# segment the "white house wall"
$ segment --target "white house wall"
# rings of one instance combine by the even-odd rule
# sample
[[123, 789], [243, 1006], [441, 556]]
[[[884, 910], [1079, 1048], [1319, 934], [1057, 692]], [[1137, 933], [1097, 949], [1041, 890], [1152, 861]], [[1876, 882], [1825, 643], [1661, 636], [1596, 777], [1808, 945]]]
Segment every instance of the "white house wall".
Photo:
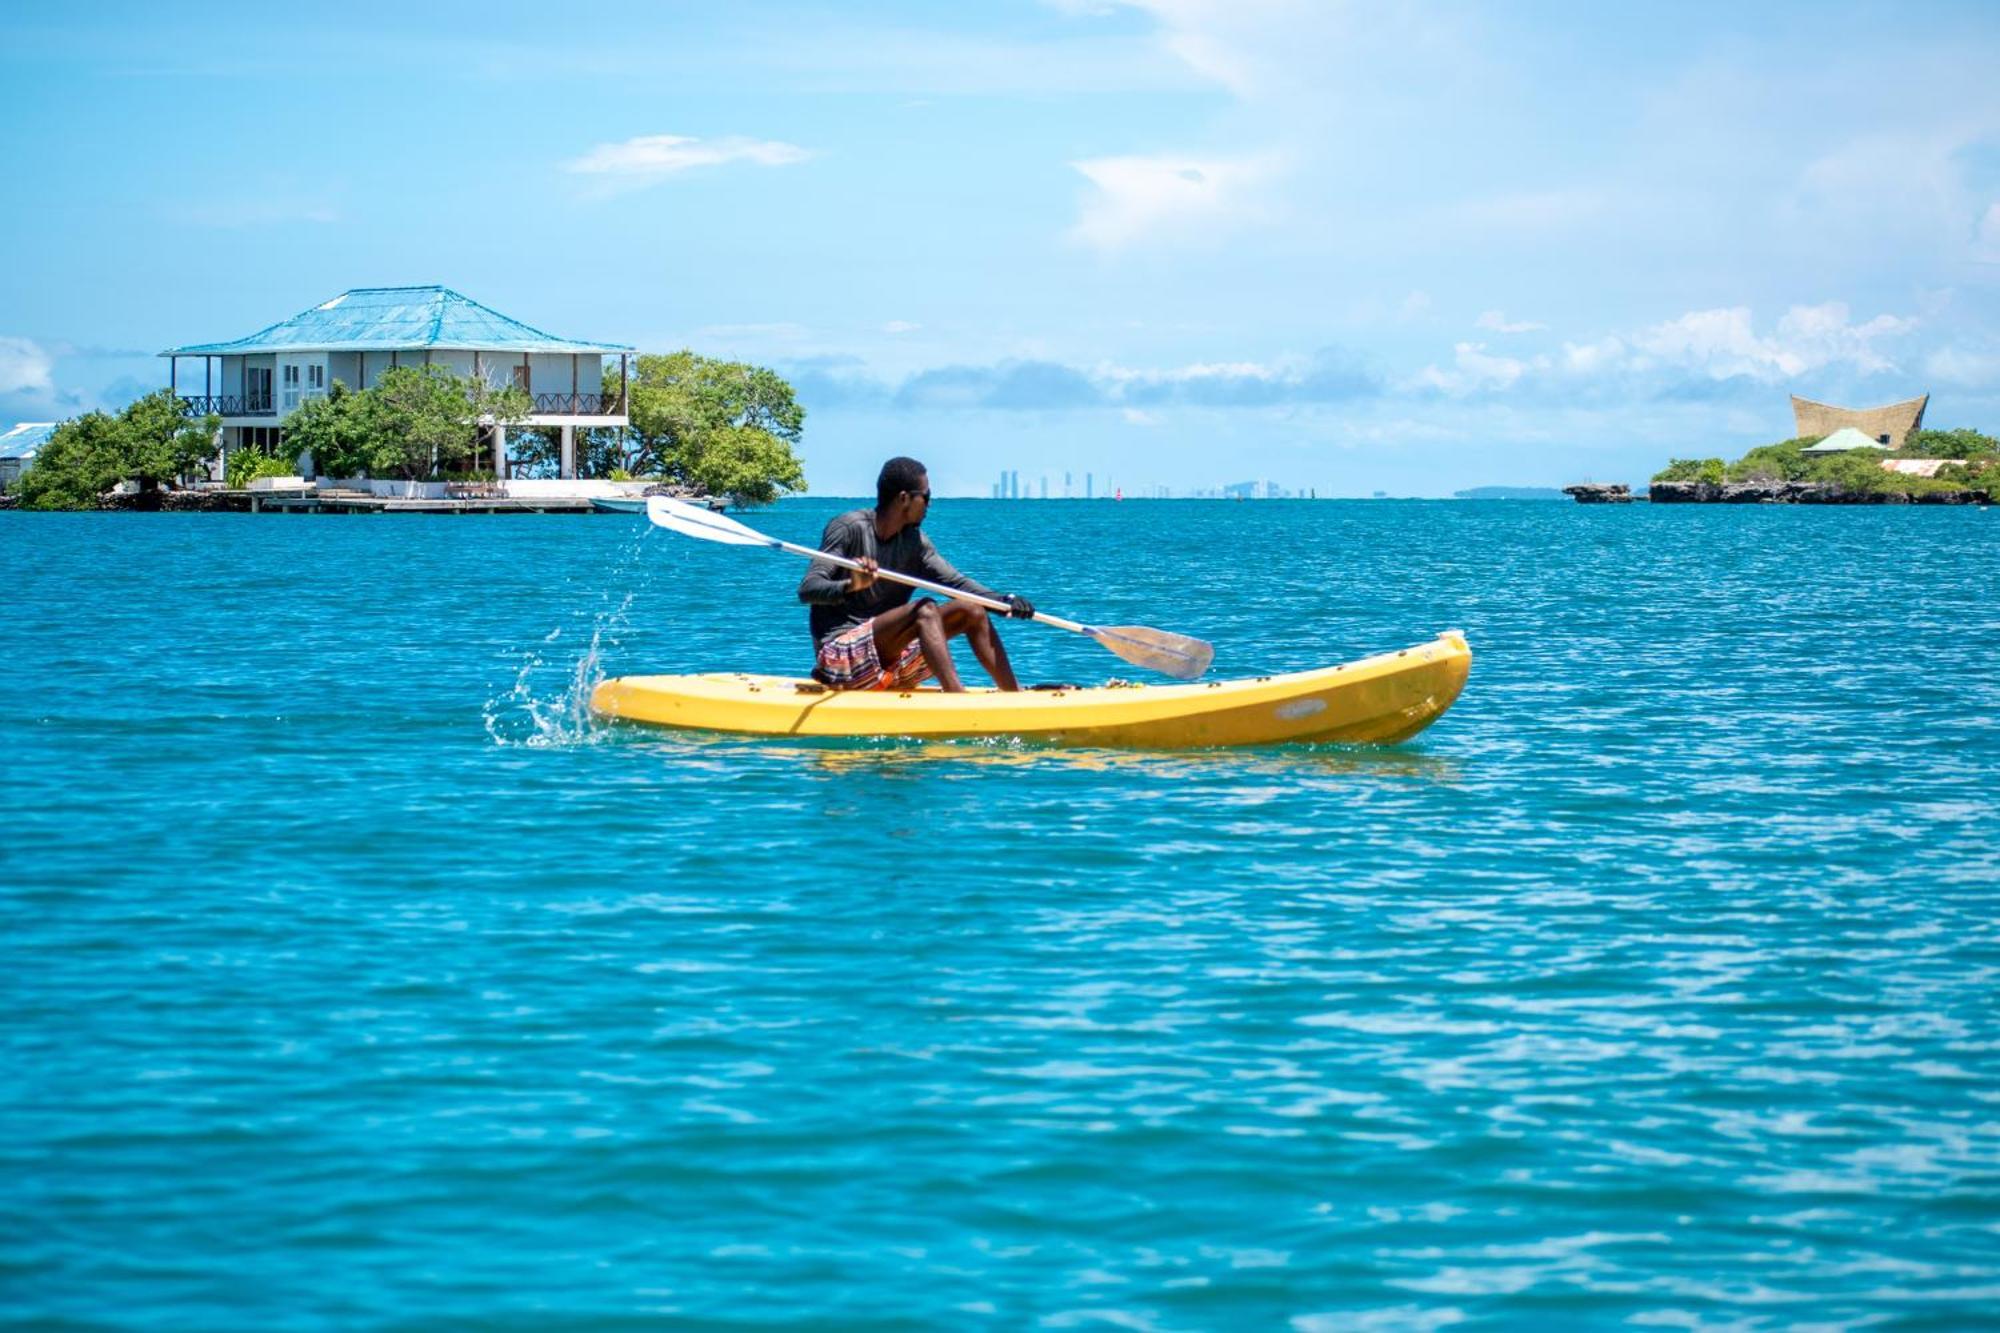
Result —
[[[431, 363], [460, 376], [470, 378], [473, 373], [473, 365], [474, 353], [470, 351], [444, 350], [436, 350], [431, 353]], [[483, 370], [485, 358], [482, 354], [481, 361]]]
[[[533, 392], [537, 394], [569, 394], [572, 390], [572, 358], [569, 354], [553, 353], [535, 353], [528, 356]], [[596, 353], [574, 357], [575, 378], [574, 391], [580, 394], [595, 394], [601, 391], [601, 358]]]
[[[337, 381], [352, 389], [364, 387], [360, 382], [361, 367], [359, 354], [354, 352], [332, 352], [327, 354], [327, 388]], [[385, 365], [387, 359], [386, 354], [383, 358]]]
[[216, 385], [216, 394], [223, 396], [240, 396], [244, 391], [243, 387], [244, 379], [243, 372], [244, 358], [240, 356], [224, 356], [219, 358], [219, 364]]

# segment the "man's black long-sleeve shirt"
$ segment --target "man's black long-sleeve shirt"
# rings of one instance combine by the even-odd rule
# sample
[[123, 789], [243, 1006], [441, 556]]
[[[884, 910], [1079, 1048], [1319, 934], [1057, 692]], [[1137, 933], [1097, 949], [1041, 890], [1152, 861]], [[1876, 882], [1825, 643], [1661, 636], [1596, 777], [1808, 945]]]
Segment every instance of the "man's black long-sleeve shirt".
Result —
[[[950, 587], [1000, 600], [1002, 595], [961, 574], [939, 554], [918, 525], [906, 526], [885, 542], [877, 543], [874, 510], [865, 508], [838, 515], [827, 523], [819, 549], [854, 560], [874, 558], [880, 569], [909, 574]], [[881, 579], [859, 592], [850, 592], [851, 571], [826, 562], [814, 561], [799, 585], [798, 598], [810, 606], [809, 624], [815, 648], [829, 636], [908, 602], [915, 590], [909, 586]]]

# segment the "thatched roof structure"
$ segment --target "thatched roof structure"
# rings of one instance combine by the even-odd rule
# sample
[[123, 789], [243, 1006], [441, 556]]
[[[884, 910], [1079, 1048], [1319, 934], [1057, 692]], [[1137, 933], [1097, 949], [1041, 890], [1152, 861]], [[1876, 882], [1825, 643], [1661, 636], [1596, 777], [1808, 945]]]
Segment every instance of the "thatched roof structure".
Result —
[[1892, 449], [1901, 448], [1909, 434], [1920, 428], [1929, 397], [1927, 393], [1911, 400], [1867, 409], [1850, 409], [1820, 403], [1793, 395], [1791, 401], [1795, 416], [1797, 436], [1828, 437], [1845, 428], [1851, 428]]

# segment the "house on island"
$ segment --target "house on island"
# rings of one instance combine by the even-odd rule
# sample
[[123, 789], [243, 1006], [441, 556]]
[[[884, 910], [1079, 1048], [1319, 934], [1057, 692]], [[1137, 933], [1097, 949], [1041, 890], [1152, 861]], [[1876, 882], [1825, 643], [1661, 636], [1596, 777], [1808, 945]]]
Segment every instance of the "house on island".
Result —
[[[575, 478], [575, 430], [626, 426], [630, 345], [559, 338], [502, 315], [444, 286], [351, 289], [291, 318], [234, 341], [193, 344], [168, 349], [169, 386], [197, 414], [215, 413], [222, 419], [222, 456], [245, 445], [273, 452], [282, 446], [284, 420], [308, 398], [324, 395], [336, 379], [354, 390], [373, 387], [385, 371], [398, 366], [437, 365], [500, 387], [510, 382], [529, 394], [534, 408], [525, 425], [560, 430], [560, 477]], [[509, 474], [506, 425], [490, 426], [493, 473], [504, 480]], [[179, 382], [182, 361], [201, 360], [201, 393], [182, 395]], [[618, 356], [617, 379], [607, 382], [605, 358]]]
[[1829, 437], [1850, 427], [1878, 445], [1891, 449], [1901, 449], [1909, 435], [1920, 428], [1929, 397], [1927, 393], [1910, 400], [1872, 408], [1850, 410], [1791, 395], [1797, 437]]
[[9, 489], [18, 483], [22, 473], [30, 466], [41, 448], [53, 436], [58, 423], [20, 423], [0, 434], [0, 490]]

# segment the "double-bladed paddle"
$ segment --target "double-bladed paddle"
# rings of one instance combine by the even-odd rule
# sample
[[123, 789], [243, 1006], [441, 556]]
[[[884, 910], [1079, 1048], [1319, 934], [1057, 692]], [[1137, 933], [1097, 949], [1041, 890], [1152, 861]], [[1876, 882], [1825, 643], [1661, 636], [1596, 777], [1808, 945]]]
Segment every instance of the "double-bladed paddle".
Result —
[[[1194, 680], [1204, 673], [1215, 655], [1211, 645], [1198, 639], [1141, 626], [1096, 627], [1038, 612], [1031, 619], [1065, 630], [1086, 635], [1126, 661], [1183, 680]], [[852, 570], [864, 569], [858, 561], [763, 534], [723, 515], [664, 496], [647, 498], [647, 514], [652, 524], [686, 536], [731, 545], [760, 546], [784, 551]], [[1008, 603], [886, 569], [877, 569], [877, 577], [974, 604], [1005, 614], [1009, 612]]]

